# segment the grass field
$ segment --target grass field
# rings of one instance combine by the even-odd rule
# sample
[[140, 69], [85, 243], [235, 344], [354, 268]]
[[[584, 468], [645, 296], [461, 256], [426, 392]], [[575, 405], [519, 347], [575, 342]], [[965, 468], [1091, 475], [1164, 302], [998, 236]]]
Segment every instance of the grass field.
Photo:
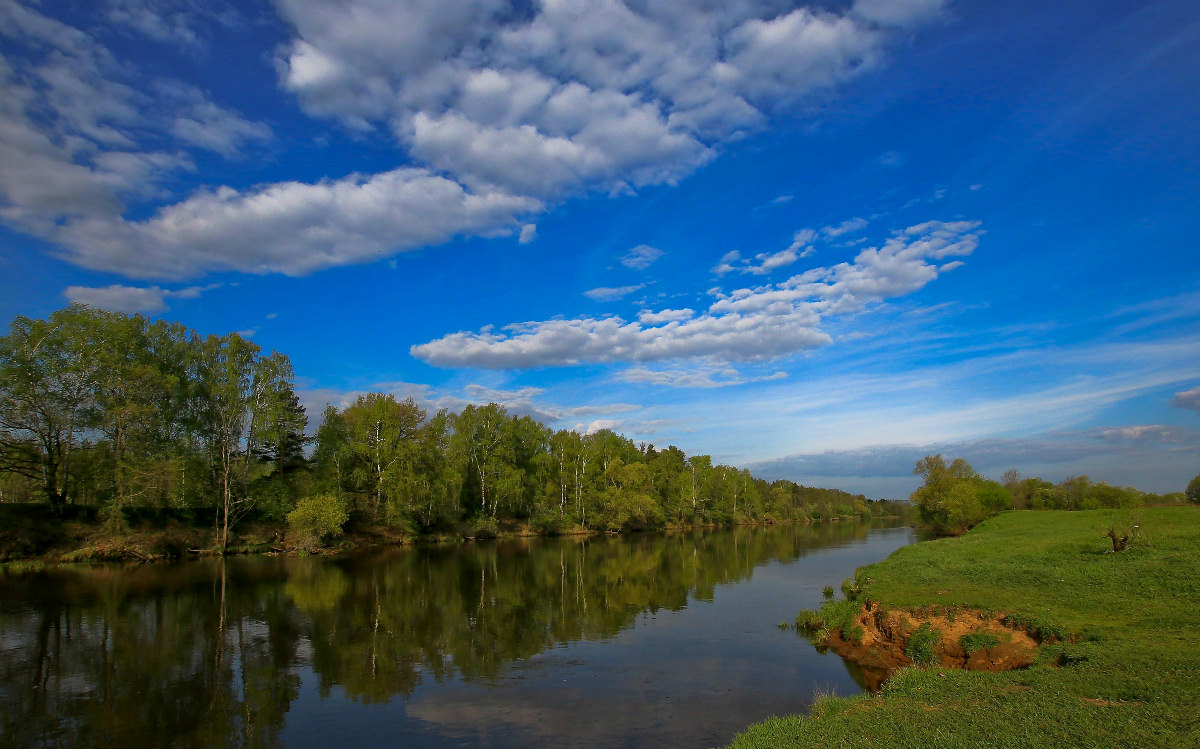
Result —
[[[1009, 512], [985, 522], [963, 537], [930, 541], [901, 549], [886, 560], [858, 571], [867, 597], [890, 606], [962, 605], [1006, 612], [1070, 632], [1068, 641], [1043, 644], [1032, 668], [1001, 673], [910, 668], [897, 672], [879, 694], [819, 700], [809, 717], [791, 716], [760, 722], [735, 738], [732, 747], [1051, 747], [1200, 747], [1200, 507], [1078, 512]], [[1114, 555], [1110, 540], [1101, 536], [1110, 523], [1139, 522], [1139, 538], [1129, 549]]]

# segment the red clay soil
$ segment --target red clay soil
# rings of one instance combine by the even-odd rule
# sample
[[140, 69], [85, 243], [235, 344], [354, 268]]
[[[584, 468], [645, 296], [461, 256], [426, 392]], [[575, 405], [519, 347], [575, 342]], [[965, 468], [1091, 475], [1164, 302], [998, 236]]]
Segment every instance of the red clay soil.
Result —
[[[934, 649], [939, 659], [938, 667], [972, 670], [1005, 671], [1026, 668], [1035, 662], [1037, 643], [1026, 631], [1003, 624], [1003, 613], [986, 613], [969, 609], [946, 609], [930, 612], [889, 609], [868, 603], [864, 605], [856, 620], [864, 632], [859, 642], [848, 641], [839, 630], [831, 632], [825, 644], [845, 659], [860, 667], [867, 690], [876, 691], [896, 669], [915, 665], [905, 654], [910, 636], [923, 624], [927, 623], [942, 634]], [[978, 650], [969, 656], [958, 644], [961, 636], [976, 632], [993, 634], [1000, 641], [995, 647]]]

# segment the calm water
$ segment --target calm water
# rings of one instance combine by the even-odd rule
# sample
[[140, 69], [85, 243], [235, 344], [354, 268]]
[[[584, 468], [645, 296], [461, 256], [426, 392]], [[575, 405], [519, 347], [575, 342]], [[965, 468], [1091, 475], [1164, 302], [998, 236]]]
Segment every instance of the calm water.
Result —
[[136, 567], [94, 568], [0, 577], [0, 746], [568, 746], [709, 746], [722, 744], [750, 723], [774, 714], [806, 711], [815, 690], [851, 694], [860, 689], [837, 655], [820, 655], [797, 634], [776, 627], [821, 600], [821, 590], [915, 539], [911, 529], [835, 524], [590, 539], [545, 539], [405, 550], [350, 559], [243, 558]]

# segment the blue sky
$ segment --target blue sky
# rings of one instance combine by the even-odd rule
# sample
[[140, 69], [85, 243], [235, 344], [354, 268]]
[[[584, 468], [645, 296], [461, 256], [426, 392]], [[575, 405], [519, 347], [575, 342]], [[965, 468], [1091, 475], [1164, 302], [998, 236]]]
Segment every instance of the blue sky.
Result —
[[157, 0], [0, 3], [0, 314], [43, 316], [71, 301], [178, 320], [204, 333], [238, 331], [291, 356], [310, 414], [373, 389], [413, 396], [430, 409], [494, 400], [560, 428], [615, 429], [636, 439], [751, 467], [758, 474], [897, 498], [913, 489], [912, 462], [929, 451], [964, 457], [993, 477], [1010, 468], [1056, 480], [1077, 474], [1154, 491], [1179, 491], [1200, 469], [1200, 23], [1194, 2], [859, 0], [855, 2], [501, 2], [482, 0], [234, 3]]

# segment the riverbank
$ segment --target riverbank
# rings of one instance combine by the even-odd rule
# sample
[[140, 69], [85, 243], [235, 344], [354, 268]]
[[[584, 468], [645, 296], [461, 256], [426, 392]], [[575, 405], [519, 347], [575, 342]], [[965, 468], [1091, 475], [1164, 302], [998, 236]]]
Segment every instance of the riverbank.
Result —
[[[130, 512], [123, 529], [113, 530], [93, 508], [71, 507], [57, 513], [44, 504], [0, 504], [0, 566], [39, 566], [49, 564], [92, 562], [150, 562], [220, 554], [215, 511]], [[414, 535], [398, 528], [361, 519], [351, 520], [342, 536], [315, 550], [298, 544], [289, 536], [287, 523], [265, 519], [247, 519], [234, 525], [225, 554], [350, 554], [379, 548], [421, 544], [456, 544], [496, 538], [521, 538], [551, 536], [587, 536], [610, 535], [610, 531], [571, 527], [544, 534], [526, 523], [508, 522], [487, 525], [482, 533], [478, 524], [465, 523], [448, 532]], [[656, 533], [712, 529], [725, 526], [705, 525], [659, 527]], [[873, 516], [863, 520], [901, 522], [905, 519], [891, 516]], [[733, 525], [770, 525], [774, 523], [758, 522]], [[842, 520], [836, 517], [817, 523]]]
[[[967, 671], [939, 665], [895, 671], [878, 694], [818, 700], [809, 716], [780, 717], [753, 726], [736, 738], [731, 747], [998, 747], [1194, 747], [1200, 745], [1200, 598], [1200, 508], [1183, 507], [1117, 511], [1061, 512], [1009, 512], [985, 522], [963, 537], [924, 542], [898, 550], [886, 561], [860, 569], [861, 602], [910, 611], [948, 611], [957, 607], [1002, 614], [1064, 635], [1044, 638], [1028, 668], [1001, 672]], [[1102, 535], [1113, 524], [1132, 520], [1140, 526], [1137, 538], [1124, 552], [1113, 553], [1110, 539]]]

